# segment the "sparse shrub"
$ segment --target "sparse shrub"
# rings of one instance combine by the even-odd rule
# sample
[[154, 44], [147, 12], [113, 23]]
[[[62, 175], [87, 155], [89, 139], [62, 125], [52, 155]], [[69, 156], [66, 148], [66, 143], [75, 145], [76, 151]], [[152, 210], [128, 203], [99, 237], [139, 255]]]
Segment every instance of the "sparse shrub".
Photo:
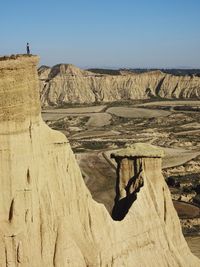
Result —
[[174, 178], [170, 177], [168, 177], [166, 181], [168, 186], [171, 187], [175, 187], [175, 185], [176, 183]]
[[183, 192], [189, 194], [187, 193], [191, 193], [193, 191], [193, 187], [191, 186], [184, 186], [183, 188]]
[[199, 195], [200, 195], [200, 184], [198, 184], [194, 189], [195, 192]]
[[99, 150], [105, 148], [105, 143], [97, 141], [91, 141], [93, 142], [88, 142], [83, 144], [84, 148], [94, 150]]
[[200, 205], [200, 194], [196, 195], [193, 199], [193, 202], [196, 204]]

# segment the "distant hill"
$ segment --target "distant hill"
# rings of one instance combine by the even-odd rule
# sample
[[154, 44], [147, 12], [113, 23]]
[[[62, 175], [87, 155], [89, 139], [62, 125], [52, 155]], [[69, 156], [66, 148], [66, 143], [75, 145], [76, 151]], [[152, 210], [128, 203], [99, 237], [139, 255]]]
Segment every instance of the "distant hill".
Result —
[[102, 74], [115, 75], [121, 75], [123, 72], [140, 73], [150, 72], [159, 70], [164, 73], [171, 74], [177, 76], [190, 76], [194, 75], [196, 76], [200, 76], [200, 69], [166, 69], [160, 68], [162, 69], [156, 68], [137, 68], [129, 69], [125, 68], [117, 69], [112, 69], [96, 68], [92, 68], [87, 70], [94, 73]]
[[90, 68], [92, 69], [87, 69], [88, 71], [99, 74], [103, 74], [114, 75], [121, 75], [121, 74], [120, 70], [108, 69], [94, 68]]
[[102, 69], [97, 69], [83, 70], [71, 64], [58, 64], [51, 68], [44, 66], [39, 69], [41, 101], [43, 106], [54, 105], [62, 105], [74, 103], [96, 103], [107, 102], [142, 99], [158, 98], [161, 99], [200, 99], [200, 79], [198, 76], [200, 73], [196, 70], [190, 70], [190, 72], [186, 70], [178, 70], [136, 69], [122, 69], [118, 70]]
[[171, 74], [177, 76], [188, 76], [193, 75], [197, 76], [200, 75], [200, 69], [157, 69], [153, 68], [151, 69], [129, 69], [129, 71], [136, 73], [142, 73], [152, 71], [159, 70], [163, 72], [164, 73]]

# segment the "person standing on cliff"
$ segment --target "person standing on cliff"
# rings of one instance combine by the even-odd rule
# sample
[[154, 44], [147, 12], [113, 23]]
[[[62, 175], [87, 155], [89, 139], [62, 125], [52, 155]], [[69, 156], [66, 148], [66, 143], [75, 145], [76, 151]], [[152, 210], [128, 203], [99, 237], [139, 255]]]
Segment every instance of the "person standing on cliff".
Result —
[[27, 55], [30, 55], [30, 50], [29, 43], [27, 43], [26, 47], [27, 53]]

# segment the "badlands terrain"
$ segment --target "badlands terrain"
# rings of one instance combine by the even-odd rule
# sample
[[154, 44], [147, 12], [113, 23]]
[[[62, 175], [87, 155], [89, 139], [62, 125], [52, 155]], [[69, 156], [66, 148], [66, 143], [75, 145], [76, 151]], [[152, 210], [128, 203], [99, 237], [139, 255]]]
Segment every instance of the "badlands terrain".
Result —
[[[25, 267], [155, 267], [200, 267], [200, 261], [190, 250], [183, 236], [180, 223], [174, 204], [181, 218], [184, 231], [195, 234], [190, 247], [197, 256], [199, 210], [198, 203], [199, 190], [198, 183], [199, 156], [198, 129], [198, 112], [194, 111], [198, 102], [190, 104], [191, 110], [185, 112], [183, 102], [172, 107], [168, 103], [148, 103], [140, 102], [107, 104], [95, 106], [86, 106], [57, 109], [49, 107], [41, 112], [39, 94], [39, 82], [37, 72], [38, 56], [18, 55], [0, 58], [0, 184], [0, 266]], [[174, 206], [165, 178], [173, 192]], [[179, 105], [179, 112], [175, 110]], [[188, 141], [188, 135], [192, 137]]]
[[110, 159], [110, 154], [119, 148], [123, 148], [128, 145], [138, 142], [142, 142], [162, 147], [165, 152], [162, 167], [163, 174], [170, 188], [174, 205], [179, 215], [182, 225], [183, 232], [187, 237], [192, 248], [196, 254], [200, 257], [200, 150], [200, 118], [199, 113], [200, 101], [182, 100], [164, 100], [160, 101], [146, 100], [139, 100], [135, 101], [124, 101], [99, 105], [74, 105], [74, 107], [56, 108], [45, 108], [42, 112], [42, 117], [51, 128], [61, 131], [67, 136], [78, 161], [83, 176], [86, 184], [96, 201], [104, 204], [110, 214], [114, 203], [115, 194], [116, 166], [114, 161]]
[[[82, 165], [84, 154], [93, 152], [98, 154], [96, 162], [109, 161], [109, 151], [113, 149], [122, 148], [128, 144], [138, 142], [145, 142], [164, 147], [166, 155], [163, 164], [163, 172], [170, 186], [171, 184], [174, 200], [180, 200], [198, 205], [200, 200], [199, 177], [199, 146], [200, 122], [199, 118], [200, 104], [200, 77], [194, 74], [177, 76], [159, 71], [152, 71], [140, 73], [126, 70], [82, 70], [70, 64], [59, 64], [51, 68], [43, 66], [38, 69], [40, 81], [40, 95], [43, 108], [43, 117], [50, 126], [61, 131], [70, 139], [72, 147]], [[180, 203], [174, 202], [177, 209], [181, 214]], [[112, 207], [112, 203], [104, 203], [109, 211]], [[98, 151], [103, 151], [101, 157]], [[188, 228], [188, 231], [198, 230]], [[103, 196], [104, 202], [107, 198]], [[199, 214], [197, 208], [195, 213]]]
[[173, 99], [198, 99], [200, 96], [200, 77], [195, 75], [185, 76], [177, 76], [164, 73], [160, 71], [156, 71], [141, 73], [135, 73], [128, 71], [119, 71], [116, 75], [112, 75], [93, 72], [80, 69], [73, 65], [69, 64], [58, 64], [51, 68], [47, 67], [40, 67], [38, 72], [40, 79], [40, 89], [41, 101], [43, 106], [60, 105], [71, 103], [95, 103], [119, 101], [142, 99], [162, 98]]
[[110, 152], [136, 142], [144, 142], [162, 147], [165, 152], [165, 156], [162, 167], [164, 176], [170, 188], [174, 205], [178, 213], [182, 224], [184, 235], [196, 237], [188, 237], [189, 242], [196, 254], [200, 257], [200, 209], [200, 118], [199, 114], [200, 108], [200, 77], [193, 74], [181, 76], [177, 76], [157, 71], [138, 73], [123, 70], [117, 71], [82, 70], [70, 64], [60, 64], [51, 68], [42, 66], [39, 70], [41, 103], [43, 107], [42, 116], [49, 126], [63, 132], [68, 138], [78, 161], [86, 184], [95, 200], [103, 204], [111, 214], [114, 201], [115, 191], [114, 187], [115, 183], [116, 166], [110, 158]]

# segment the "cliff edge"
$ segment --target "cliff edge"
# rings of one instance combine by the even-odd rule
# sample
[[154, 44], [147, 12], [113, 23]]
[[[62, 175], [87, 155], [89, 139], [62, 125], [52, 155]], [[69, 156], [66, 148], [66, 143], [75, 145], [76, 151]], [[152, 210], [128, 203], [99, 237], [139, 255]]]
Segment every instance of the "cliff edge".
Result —
[[[116, 182], [116, 199], [114, 208], [118, 211], [117, 204], [123, 212], [127, 205], [122, 205], [120, 201], [137, 195], [124, 214], [118, 213], [116, 217], [111, 218], [104, 206], [95, 202], [85, 185], [70, 145], [65, 136], [58, 132], [51, 129], [41, 120], [38, 89], [38, 81], [36, 68], [38, 57], [27, 57], [21, 56], [0, 61], [0, 92], [1, 96], [0, 113], [0, 231], [0, 266], [25, 267], [95, 267], [123, 267], [143, 267], [200, 267], [200, 261], [192, 255], [182, 234], [180, 224], [172, 203], [168, 188], [161, 173], [161, 153], [151, 147], [144, 145], [129, 149], [129, 154], [120, 153], [114, 156], [118, 163], [118, 170]], [[135, 153], [140, 149], [140, 154]]]

